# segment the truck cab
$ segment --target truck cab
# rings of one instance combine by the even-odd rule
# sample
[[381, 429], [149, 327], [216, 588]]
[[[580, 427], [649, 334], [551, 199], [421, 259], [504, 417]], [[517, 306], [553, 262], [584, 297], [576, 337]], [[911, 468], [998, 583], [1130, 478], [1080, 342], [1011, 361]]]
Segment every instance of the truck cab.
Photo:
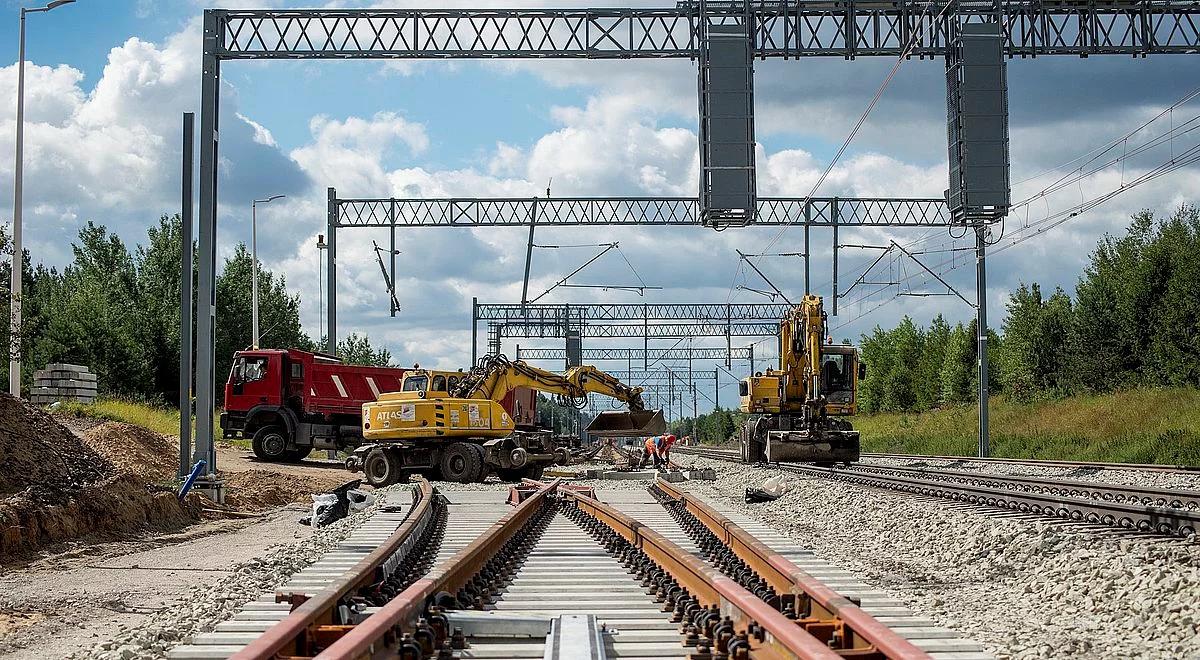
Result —
[[295, 349], [255, 349], [236, 353], [225, 388], [224, 410], [220, 419], [224, 438], [250, 439], [257, 458], [267, 461], [299, 461], [314, 449], [345, 450], [361, 445], [361, 404], [377, 399], [381, 393], [399, 391], [406, 369], [346, 364], [335, 356]]

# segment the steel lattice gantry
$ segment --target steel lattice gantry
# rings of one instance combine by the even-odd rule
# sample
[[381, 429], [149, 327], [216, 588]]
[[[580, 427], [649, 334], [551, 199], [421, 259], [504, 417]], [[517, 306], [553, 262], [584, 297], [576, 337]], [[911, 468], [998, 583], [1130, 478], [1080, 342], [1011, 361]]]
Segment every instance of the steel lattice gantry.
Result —
[[[672, 197], [488, 198], [455, 198], [433, 199], [396, 198], [342, 199], [330, 188], [330, 222], [336, 228], [363, 227], [409, 227], [554, 226], [650, 225], [663, 226], [698, 226], [702, 224], [697, 198]], [[758, 198], [756, 225], [863, 226], [882, 226], [933, 227], [948, 226], [951, 220], [944, 198], [889, 198], [813, 197], [809, 198]]]
[[707, 304], [703, 303], [633, 304], [487, 304], [473, 300], [472, 323], [472, 361], [477, 357], [477, 325], [479, 321], [488, 321], [489, 353], [500, 353], [502, 339], [508, 337], [532, 338], [603, 337], [640, 337], [643, 341], [643, 349], [649, 349], [649, 339], [676, 339], [698, 337], [725, 337], [727, 350], [732, 348], [732, 338], [777, 336], [779, 321], [788, 311], [787, 304]]
[[[662, 348], [627, 348], [623, 347], [611, 348], [582, 348], [582, 359], [587, 362], [602, 361], [637, 361], [654, 363], [666, 360], [724, 360], [728, 357], [737, 360], [753, 360], [753, 347], [736, 347], [730, 350], [724, 347]], [[566, 348], [520, 348], [517, 352], [517, 358], [523, 360], [566, 360]]]
[[[699, 3], [684, 3], [671, 8], [432, 10], [211, 10], [215, 40], [211, 53], [220, 59], [588, 58], [695, 58], [700, 54], [697, 37]], [[998, 21], [1003, 27], [1005, 53], [1011, 56], [1179, 53], [1194, 52], [1200, 42], [1200, 9], [1195, 2], [1164, 1], [1056, 2], [1001, 0], [997, 2], [956, 2], [947, 13], [959, 24]], [[708, 2], [709, 20], [728, 22], [750, 12], [751, 53], [757, 58], [898, 56], [915, 36], [914, 57], [944, 56], [949, 38], [947, 22], [935, 20], [947, 3], [900, 0], [885, 2], [779, 0], [770, 2]]]
[[[206, 460], [210, 484], [216, 471], [213, 442], [216, 236], [221, 61], [250, 59], [559, 58], [614, 59], [643, 58], [687, 58], [700, 61], [700, 101], [725, 88], [720, 81], [706, 88], [710, 34], [739, 35], [752, 58], [897, 56], [906, 51], [913, 57], [953, 57], [962, 24], [997, 23], [1003, 56], [1194, 53], [1200, 43], [1200, 4], [1193, 0], [1121, 0], [1105, 3], [1024, 1], [954, 2], [899, 0], [888, 2], [749, 2], [736, 2], [686, 2], [662, 9], [358, 10], [205, 10], [203, 25], [198, 239], [199, 270], [196, 347], [196, 460]], [[704, 163], [707, 151], [701, 150], [702, 169], [729, 167], [722, 162]], [[746, 94], [752, 94], [752, 77], [744, 79]], [[711, 197], [700, 181], [700, 201]], [[701, 124], [701, 146], [710, 141]], [[329, 255], [333, 260], [335, 247], [330, 236]], [[739, 66], [750, 72], [751, 60]], [[710, 210], [701, 209], [702, 223]]]

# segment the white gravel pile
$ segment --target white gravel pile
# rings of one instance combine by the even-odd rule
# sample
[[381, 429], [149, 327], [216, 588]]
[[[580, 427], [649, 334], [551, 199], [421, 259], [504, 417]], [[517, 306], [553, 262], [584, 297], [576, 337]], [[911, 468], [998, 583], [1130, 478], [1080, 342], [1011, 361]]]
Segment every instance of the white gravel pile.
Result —
[[894, 467], [917, 467], [946, 468], [959, 471], [999, 475], [1073, 480], [1161, 489], [1167, 489], [1200, 492], [1200, 473], [1182, 473], [1127, 469], [1070, 468], [963, 460], [911, 459], [879, 458], [862, 458], [861, 464]]
[[[264, 556], [232, 567], [229, 573], [215, 581], [197, 585], [174, 606], [157, 613], [145, 623], [135, 628], [120, 626], [110, 639], [85, 652], [73, 654], [70, 660], [153, 660], [165, 657], [167, 650], [197, 634], [212, 631], [217, 624], [228, 619], [246, 603], [283, 584], [294, 574], [332, 550], [383, 505], [378, 498], [368, 509], [351, 515], [326, 527], [313, 530], [311, 536], [295, 543], [277, 546]], [[406, 489], [406, 485], [391, 488]]]
[[825, 559], [860, 574], [864, 580], [907, 602], [914, 610], [985, 644], [1001, 658], [1200, 658], [1200, 544], [1082, 527], [1057, 522], [987, 515], [936, 501], [818, 479], [802, 480], [788, 474], [796, 488], [775, 502], [744, 505], [745, 488], [758, 485], [777, 471], [690, 458], [683, 459], [718, 468], [717, 482], [686, 482], [683, 487], [707, 498], [734, 503], [740, 510], [786, 534]]

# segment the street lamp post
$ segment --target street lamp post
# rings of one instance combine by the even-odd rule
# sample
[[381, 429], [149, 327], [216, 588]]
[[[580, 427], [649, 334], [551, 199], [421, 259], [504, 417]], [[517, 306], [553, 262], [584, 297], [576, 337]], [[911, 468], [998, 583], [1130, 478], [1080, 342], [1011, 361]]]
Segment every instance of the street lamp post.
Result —
[[47, 12], [60, 6], [71, 3], [76, 0], [54, 0], [44, 7], [20, 10], [18, 81], [16, 121], [13, 232], [13, 254], [10, 277], [9, 393], [16, 397], [21, 397], [21, 354], [23, 273], [22, 219], [23, 201], [23, 141], [25, 30], [26, 13]]
[[252, 272], [252, 348], [259, 349], [259, 306], [258, 283], [258, 264], [257, 253], [256, 207], [260, 202], [265, 204], [284, 197], [284, 195], [275, 195], [261, 200], [253, 200], [252, 205], [252, 259], [253, 263]]

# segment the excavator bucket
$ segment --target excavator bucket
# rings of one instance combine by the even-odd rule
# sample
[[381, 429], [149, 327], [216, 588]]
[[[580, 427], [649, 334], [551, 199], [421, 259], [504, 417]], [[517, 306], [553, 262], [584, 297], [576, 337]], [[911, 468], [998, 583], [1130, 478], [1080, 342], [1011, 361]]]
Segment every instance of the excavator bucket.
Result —
[[589, 426], [584, 430], [591, 435], [603, 437], [632, 437], [657, 435], [665, 432], [667, 427], [663, 413], [661, 409], [638, 412], [606, 411], [599, 413]]

